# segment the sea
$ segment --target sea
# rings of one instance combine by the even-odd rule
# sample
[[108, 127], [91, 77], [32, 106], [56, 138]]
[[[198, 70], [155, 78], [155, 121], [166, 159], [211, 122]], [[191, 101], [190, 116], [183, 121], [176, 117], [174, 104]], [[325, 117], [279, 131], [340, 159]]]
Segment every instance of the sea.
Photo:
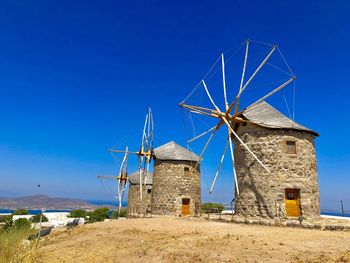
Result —
[[[95, 205], [104, 206], [102, 205], [118, 207], [118, 202], [112, 201], [94, 200], [88, 200], [87, 202], [91, 204]], [[42, 211], [38, 209], [34, 209], [32, 210], [28, 210], [29, 214], [32, 215], [40, 214], [42, 212], [69, 212], [72, 210], [57, 210], [51, 209]], [[9, 213], [11, 213], [15, 210], [7, 209], [1, 209], [0, 207], [0, 214]], [[127, 206], [127, 202], [123, 202], [122, 204], [124, 208], [125, 207]]]

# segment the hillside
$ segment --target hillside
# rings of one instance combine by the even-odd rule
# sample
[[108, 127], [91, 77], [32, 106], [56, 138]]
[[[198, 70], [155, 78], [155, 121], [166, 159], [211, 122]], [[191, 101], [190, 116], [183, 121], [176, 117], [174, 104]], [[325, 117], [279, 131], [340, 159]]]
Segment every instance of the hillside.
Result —
[[193, 218], [153, 217], [110, 221], [84, 225], [71, 230], [61, 229], [55, 229], [51, 235], [43, 239], [35, 262], [155, 262], [243, 262], [334, 262], [350, 262], [350, 232], [333, 231], [252, 225], [222, 223]]
[[[31, 196], [28, 196], [16, 198], [0, 198], [0, 209], [16, 209], [20, 208], [29, 209], [37, 209], [48, 210], [46, 209], [55, 210], [66, 210], [77, 209], [79, 208], [88, 210], [89, 209], [93, 209], [100, 206], [89, 203], [90, 202], [75, 199], [61, 198], [54, 198], [44, 195], [35, 195]], [[111, 208], [113, 206], [107, 206]]]

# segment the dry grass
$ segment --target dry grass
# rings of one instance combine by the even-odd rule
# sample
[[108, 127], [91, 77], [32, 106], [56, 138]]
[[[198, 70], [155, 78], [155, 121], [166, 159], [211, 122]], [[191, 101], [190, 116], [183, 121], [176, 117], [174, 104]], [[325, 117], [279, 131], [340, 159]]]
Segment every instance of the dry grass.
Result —
[[193, 219], [167, 218], [159, 218], [122, 220], [85, 225], [72, 230], [57, 230], [51, 235], [43, 240], [40, 248], [41, 256], [38, 262], [170, 262], [303, 262], [350, 262], [350, 232], [345, 232], [313, 230], [282, 227], [275, 227], [233, 224], [210, 222], [200, 219]]
[[0, 229], [0, 263], [12, 263], [22, 262], [27, 263], [36, 262], [38, 242], [35, 241], [31, 242], [27, 240], [28, 236], [33, 233], [33, 229], [20, 229], [13, 228], [6, 230]]

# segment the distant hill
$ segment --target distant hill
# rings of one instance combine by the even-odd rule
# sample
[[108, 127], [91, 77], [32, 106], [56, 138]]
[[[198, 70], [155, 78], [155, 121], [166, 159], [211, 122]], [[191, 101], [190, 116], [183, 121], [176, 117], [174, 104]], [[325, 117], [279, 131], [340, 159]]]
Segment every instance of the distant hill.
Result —
[[9, 209], [14, 210], [19, 208], [30, 209], [53, 210], [62, 210], [83, 209], [87, 210], [94, 209], [98, 207], [105, 206], [113, 209], [116, 207], [109, 205], [100, 205], [92, 204], [86, 201], [82, 200], [63, 198], [52, 198], [48, 196], [44, 195], [34, 195], [32, 196], [28, 196], [16, 198], [0, 198], [0, 209]]

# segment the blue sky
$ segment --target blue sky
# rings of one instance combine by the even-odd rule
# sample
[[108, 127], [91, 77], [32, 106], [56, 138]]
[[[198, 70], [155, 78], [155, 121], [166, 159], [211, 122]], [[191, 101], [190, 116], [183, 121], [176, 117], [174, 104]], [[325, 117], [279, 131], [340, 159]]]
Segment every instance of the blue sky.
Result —
[[[164, 1], [48, 1], [1, 1], [0, 9], [0, 196], [17, 196], [40, 193], [50, 195], [89, 199], [113, 199], [113, 185], [106, 183], [102, 184], [96, 178], [96, 174], [110, 174], [117, 170], [117, 163], [106, 150], [115, 144], [123, 145], [130, 134], [135, 134], [128, 143], [132, 147], [136, 147], [139, 140], [138, 136], [148, 105], [153, 108], [156, 130], [156, 146], [172, 140], [184, 145], [186, 137], [183, 114], [177, 105], [199, 81], [222, 51], [227, 50], [248, 38], [278, 44], [297, 77], [295, 120], [322, 134], [316, 140], [322, 208], [338, 208], [340, 199], [344, 200], [345, 208], [350, 209], [349, 180], [350, 145], [347, 133], [349, 129], [349, 99], [350, 47], [349, 20], [350, 3], [345, 1], [239, 1], [177, 1], [172, 3]], [[211, 197], [203, 190], [203, 198], [228, 202], [231, 197], [232, 176], [228, 171], [220, 178], [218, 195]], [[207, 162], [208, 174], [218, 164]], [[130, 170], [135, 169], [136, 160], [130, 159]], [[43, 186], [39, 189], [35, 186], [39, 183]], [[204, 179], [204, 184], [210, 180]]]

